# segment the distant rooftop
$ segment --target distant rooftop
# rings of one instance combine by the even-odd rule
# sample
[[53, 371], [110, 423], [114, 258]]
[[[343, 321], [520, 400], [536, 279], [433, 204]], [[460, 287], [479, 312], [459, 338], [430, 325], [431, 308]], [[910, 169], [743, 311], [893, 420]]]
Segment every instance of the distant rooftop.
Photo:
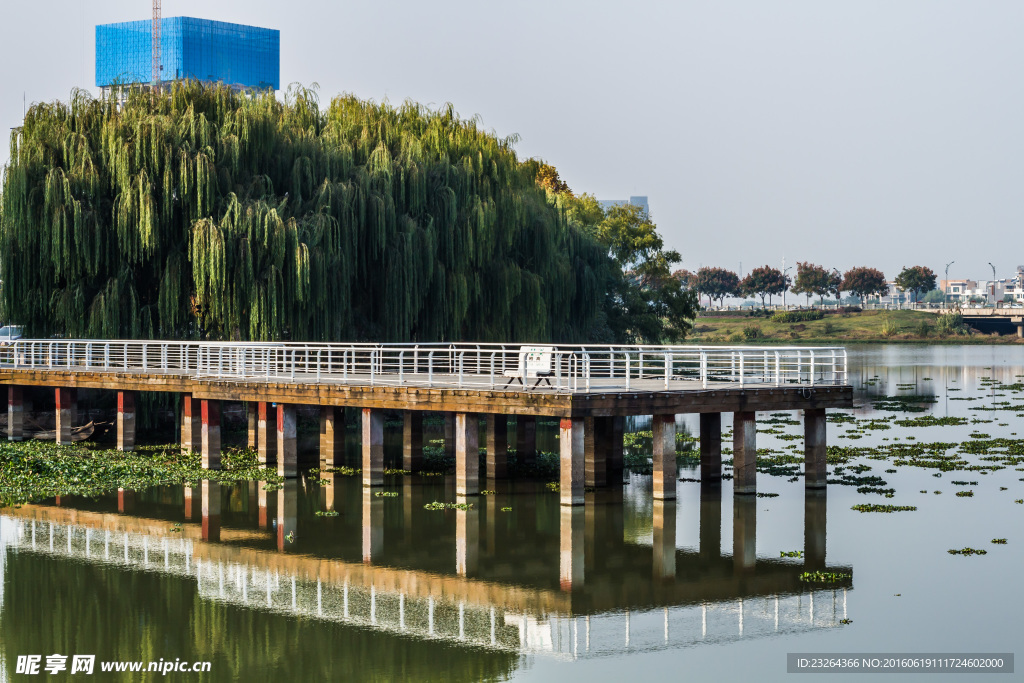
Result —
[[[271, 29], [188, 17], [162, 18], [160, 25], [160, 72], [158, 80], [167, 81], [193, 79], [209, 83], [221, 83], [237, 88], [280, 89], [280, 31]], [[96, 85], [100, 87], [152, 82], [152, 20], [96, 25]]]

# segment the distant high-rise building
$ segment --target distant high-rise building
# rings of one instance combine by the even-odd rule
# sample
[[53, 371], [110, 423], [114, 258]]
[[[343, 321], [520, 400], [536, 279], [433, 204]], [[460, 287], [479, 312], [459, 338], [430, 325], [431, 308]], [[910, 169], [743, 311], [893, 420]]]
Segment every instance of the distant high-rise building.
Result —
[[280, 31], [271, 29], [188, 17], [171, 17], [160, 20], [159, 63], [160, 72], [154, 79], [152, 19], [101, 25], [96, 26], [96, 85], [102, 88], [186, 79], [223, 84], [239, 89], [276, 90], [280, 88]]
[[648, 215], [650, 212], [647, 196], [632, 196], [627, 200], [597, 200], [605, 211], [614, 206], [631, 205], [640, 206]]

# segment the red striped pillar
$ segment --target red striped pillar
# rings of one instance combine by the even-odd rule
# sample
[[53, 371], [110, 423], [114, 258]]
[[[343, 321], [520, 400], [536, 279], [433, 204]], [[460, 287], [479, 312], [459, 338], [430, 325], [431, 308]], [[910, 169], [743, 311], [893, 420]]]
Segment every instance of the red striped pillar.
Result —
[[[202, 540], [207, 541], [218, 542], [220, 538], [221, 518], [221, 486], [219, 482], [204, 480], [201, 485], [202, 493]], [[208, 401], [203, 401], [204, 407]]]
[[653, 498], [657, 500], [674, 500], [676, 496], [676, 427], [674, 414], [662, 414], [652, 416], [653, 445]]
[[56, 439], [58, 444], [71, 444], [72, 423], [77, 419], [77, 390], [73, 388], [57, 388], [55, 392], [56, 402]]
[[383, 411], [376, 409], [367, 409], [362, 409], [362, 473], [364, 486], [383, 486]]
[[23, 438], [23, 425], [24, 421], [23, 404], [23, 387], [10, 385], [8, 388], [8, 441], [21, 441]]
[[202, 426], [202, 449], [201, 456], [203, 469], [220, 469], [221, 463], [221, 401], [202, 399], [201, 404]]
[[117, 449], [121, 451], [133, 451], [136, 439], [136, 396], [134, 391], [118, 391], [117, 408]]
[[275, 463], [277, 448], [276, 429], [277, 413], [268, 402], [259, 402], [257, 409], [257, 450], [259, 462], [264, 465]]
[[181, 429], [181, 447], [183, 452], [195, 452], [201, 450], [202, 434], [200, 401], [189, 394], [183, 394], [182, 398]]
[[584, 420], [580, 418], [567, 419], [560, 419], [560, 503], [567, 506], [584, 504], [584, 481], [585, 477], [584, 446]]

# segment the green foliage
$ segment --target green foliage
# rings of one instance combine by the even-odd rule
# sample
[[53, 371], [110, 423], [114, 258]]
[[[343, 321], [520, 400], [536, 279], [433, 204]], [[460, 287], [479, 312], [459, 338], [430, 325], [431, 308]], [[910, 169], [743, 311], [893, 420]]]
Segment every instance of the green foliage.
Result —
[[893, 337], [898, 331], [898, 326], [895, 320], [891, 318], [887, 318], [882, 325], [880, 332], [883, 337]]
[[938, 316], [938, 320], [936, 326], [936, 330], [938, 334], [946, 336], [957, 336], [969, 334], [969, 330], [964, 320], [961, 312], [957, 309], [953, 309]]
[[745, 340], [750, 341], [763, 337], [763, 333], [759, 325], [749, 324], [743, 327], [743, 336]]
[[941, 303], [945, 301], [945, 296], [941, 290], [933, 289], [928, 291], [921, 300], [925, 303]]
[[339, 95], [321, 110], [315, 91], [292, 87], [282, 103], [271, 94], [248, 95], [183, 81], [162, 94], [131, 93], [123, 106], [76, 91], [70, 103], [35, 104], [11, 139], [11, 161], [4, 178], [0, 224], [0, 267], [3, 276], [2, 315], [26, 325], [29, 336], [332, 340], [589, 340], [598, 335], [613, 336], [608, 321], [622, 301], [609, 294], [609, 283], [623, 276], [596, 235], [568, 220], [556, 197], [536, 182], [556, 181], [539, 161], [518, 162], [510, 139], [483, 131], [476, 120], [460, 120], [450, 105], [435, 111], [409, 101], [398, 108]]
[[829, 271], [823, 267], [807, 262], [797, 262], [797, 273], [792, 290], [795, 294], [805, 294], [809, 300], [810, 296], [817, 295], [823, 300], [825, 295], [834, 294], [838, 299], [842, 280], [841, 276], [836, 272]]
[[770, 318], [771, 322], [782, 323], [789, 323], [806, 322], [819, 320], [824, 317], [824, 313], [819, 310], [797, 310], [793, 311], [781, 311], [773, 314]]
[[854, 506], [850, 509], [863, 513], [868, 512], [873, 512], [890, 513], [902, 511], [917, 511], [917, 506], [904, 506], [873, 504], [859, 504]]
[[895, 284], [901, 289], [912, 294], [914, 301], [917, 301], [920, 292], [933, 290], [936, 286], [936, 276], [932, 270], [923, 266], [915, 266], [911, 267], [904, 267], [894, 280]]
[[865, 267], [856, 267], [851, 269], [844, 274], [840, 287], [842, 291], [847, 291], [863, 300], [871, 296], [883, 296], [888, 293], [888, 286], [884, 274], [877, 269]]
[[721, 303], [726, 296], [741, 295], [740, 281], [736, 273], [723, 268], [703, 267], [696, 273], [693, 284], [694, 289], [702, 296], [708, 296], [709, 304], [716, 299]]
[[769, 299], [773, 295], [781, 295], [790, 285], [790, 279], [779, 270], [767, 265], [753, 269], [740, 283], [740, 290], [744, 296], [755, 295], [760, 297], [764, 308], [766, 295]]

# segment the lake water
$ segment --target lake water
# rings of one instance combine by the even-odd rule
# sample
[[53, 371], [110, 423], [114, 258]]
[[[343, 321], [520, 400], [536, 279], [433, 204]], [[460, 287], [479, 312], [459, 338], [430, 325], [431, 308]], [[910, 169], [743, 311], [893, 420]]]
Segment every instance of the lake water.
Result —
[[[803, 451], [799, 414], [759, 414], [758, 446], [780, 461], [758, 474], [758, 491], [778, 496], [734, 499], [728, 479], [717, 489], [682, 480], [675, 504], [652, 501], [650, 476], [632, 475], [626, 486], [588, 494], [587, 506], [566, 510], [542, 483], [499, 482], [469, 510], [426, 510], [427, 502], [455, 502], [452, 477], [389, 477], [381, 497], [342, 475], [308, 475], [271, 492], [256, 483], [170, 487], [84, 499], [51, 500], [0, 513], [0, 679], [31, 680], [16, 674], [18, 655], [68, 655], [95, 655], [97, 677], [101, 661], [210, 661], [202, 680], [593, 680], [787, 680], [787, 653], [1013, 653], [1021, 642], [1022, 569], [1024, 560], [1024, 441], [1024, 349], [1016, 347], [893, 346], [852, 347], [849, 368], [858, 408], [830, 416], [829, 444], [857, 449], [842, 465], [831, 465], [828, 495], [808, 495], [779, 456]], [[917, 507], [915, 511], [861, 513], [850, 508], [858, 503]], [[900, 426], [896, 421], [926, 417], [955, 418], [927, 426]], [[803, 572], [834, 573], [823, 584], [801, 580]], [[968, 547], [988, 552], [963, 557], [947, 551]], [[696, 416], [680, 416], [680, 423], [697, 433]], [[683, 468], [679, 477], [697, 480], [700, 470]]]

